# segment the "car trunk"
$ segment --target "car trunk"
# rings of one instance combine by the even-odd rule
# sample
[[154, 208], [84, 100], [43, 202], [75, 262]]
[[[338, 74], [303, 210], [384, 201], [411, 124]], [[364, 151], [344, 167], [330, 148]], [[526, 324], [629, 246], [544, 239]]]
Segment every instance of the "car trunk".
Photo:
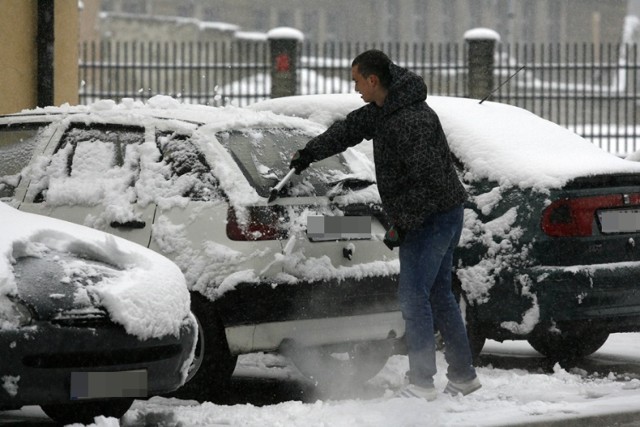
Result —
[[552, 191], [548, 199], [551, 203], [545, 208], [540, 218], [539, 237], [534, 244], [535, 252], [540, 265], [588, 265], [640, 260], [640, 201], [640, 175], [602, 175], [600, 176], [584, 177], [573, 180], [560, 190]]

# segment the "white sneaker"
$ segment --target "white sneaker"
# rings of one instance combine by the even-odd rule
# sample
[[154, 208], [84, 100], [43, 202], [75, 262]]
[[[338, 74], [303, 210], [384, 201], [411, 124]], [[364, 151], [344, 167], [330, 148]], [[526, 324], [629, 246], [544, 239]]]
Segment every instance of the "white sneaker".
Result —
[[444, 388], [444, 392], [453, 396], [459, 394], [465, 396], [477, 390], [482, 387], [482, 386], [477, 376], [472, 379], [468, 381], [459, 383], [457, 382], [449, 381], [445, 389]]
[[434, 401], [437, 397], [437, 391], [433, 386], [429, 387], [422, 387], [412, 384], [410, 384], [400, 390], [394, 395], [395, 397], [410, 398], [417, 398], [424, 399], [428, 401]]

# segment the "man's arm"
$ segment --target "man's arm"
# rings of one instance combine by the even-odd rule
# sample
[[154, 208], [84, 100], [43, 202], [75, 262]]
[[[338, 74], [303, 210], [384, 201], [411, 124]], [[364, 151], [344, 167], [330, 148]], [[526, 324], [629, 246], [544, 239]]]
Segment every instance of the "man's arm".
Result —
[[364, 139], [371, 139], [373, 132], [373, 125], [375, 122], [375, 106], [371, 105], [367, 105], [359, 109], [353, 111], [343, 120], [338, 121], [331, 125], [325, 132], [310, 140], [306, 145], [305, 149], [312, 157], [315, 162], [344, 151], [349, 147], [355, 146]]

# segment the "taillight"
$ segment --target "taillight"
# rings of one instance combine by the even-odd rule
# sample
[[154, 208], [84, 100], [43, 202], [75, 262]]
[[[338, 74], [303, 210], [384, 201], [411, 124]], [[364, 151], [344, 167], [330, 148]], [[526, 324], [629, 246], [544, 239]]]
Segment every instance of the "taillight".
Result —
[[278, 211], [278, 206], [272, 207], [251, 207], [247, 208], [247, 216], [246, 220], [240, 221], [237, 217], [234, 208], [230, 207], [228, 211], [226, 229], [227, 236], [232, 240], [239, 241], [252, 241], [281, 239], [287, 236], [286, 230], [283, 226], [284, 220], [282, 213]]
[[561, 199], [553, 202], [543, 211], [542, 220], [542, 228], [545, 234], [554, 237], [583, 237], [592, 235], [592, 228], [595, 218], [596, 210], [603, 208], [609, 208], [619, 206], [623, 206], [623, 198], [622, 194]]

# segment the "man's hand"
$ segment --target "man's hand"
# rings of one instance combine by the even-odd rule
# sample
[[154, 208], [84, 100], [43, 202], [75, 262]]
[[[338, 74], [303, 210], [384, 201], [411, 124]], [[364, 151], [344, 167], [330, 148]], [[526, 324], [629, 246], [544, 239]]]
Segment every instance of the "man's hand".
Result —
[[398, 227], [393, 224], [386, 232], [383, 241], [388, 248], [392, 250], [396, 247], [400, 246], [405, 237], [406, 233]]
[[295, 168], [295, 173], [299, 175], [302, 171], [306, 169], [314, 160], [310, 153], [306, 149], [302, 149], [295, 152], [290, 163], [290, 169]]

